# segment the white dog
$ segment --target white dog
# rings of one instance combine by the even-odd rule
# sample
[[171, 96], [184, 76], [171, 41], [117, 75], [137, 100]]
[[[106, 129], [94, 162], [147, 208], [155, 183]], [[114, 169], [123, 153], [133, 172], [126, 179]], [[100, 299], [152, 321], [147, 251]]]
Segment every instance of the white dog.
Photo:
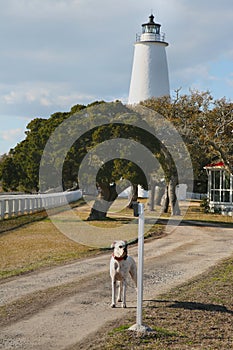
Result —
[[112, 302], [111, 307], [114, 308], [116, 307], [116, 292], [117, 282], [119, 282], [118, 302], [122, 302], [122, 307], [126, 309], [126, 288], [128, 273], [130, 275], [134, 282], [137, 287], [137, 268], [134, 259], [127, 254], [127, 241], [115, 241], [111, 246], [114, 250], [110, 262], [110, 274], [112, 281]]

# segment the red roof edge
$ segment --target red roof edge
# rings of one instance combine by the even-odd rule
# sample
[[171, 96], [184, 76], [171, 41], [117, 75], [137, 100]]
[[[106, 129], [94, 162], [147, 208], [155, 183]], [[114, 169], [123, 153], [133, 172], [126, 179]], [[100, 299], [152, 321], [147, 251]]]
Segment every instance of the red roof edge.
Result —
[[224, 168], [225, 166], [224, 162], [220, 161], [221, 162], [209, 164], [204, 167], [205, 168], [212, 168], [216, 167], [220, 168]]

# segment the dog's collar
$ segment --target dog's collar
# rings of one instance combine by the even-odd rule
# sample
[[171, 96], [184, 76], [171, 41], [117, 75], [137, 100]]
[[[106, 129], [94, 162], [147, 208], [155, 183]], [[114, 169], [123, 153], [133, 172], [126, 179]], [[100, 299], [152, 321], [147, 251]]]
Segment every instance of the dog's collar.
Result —
[[128, 256], [127, 257], [127, 253], [124, 257], [116, 257], [114, 254], [114, 252], [112, 255], [115, 260], [119, 261], [126, 260]]

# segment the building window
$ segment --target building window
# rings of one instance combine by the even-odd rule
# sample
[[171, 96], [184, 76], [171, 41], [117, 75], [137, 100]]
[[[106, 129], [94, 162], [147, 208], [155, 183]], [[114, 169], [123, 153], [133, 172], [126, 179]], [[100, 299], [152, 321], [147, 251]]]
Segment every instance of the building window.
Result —
[[210, 196], [210, 200], [215, 202], [224, 203], [228, 203], [232, 202], [232, 191], [231, 187], [232, 177], [229, 173], [223, 170], [213, 170], [215, 171], [211, 171], [211, 181]]

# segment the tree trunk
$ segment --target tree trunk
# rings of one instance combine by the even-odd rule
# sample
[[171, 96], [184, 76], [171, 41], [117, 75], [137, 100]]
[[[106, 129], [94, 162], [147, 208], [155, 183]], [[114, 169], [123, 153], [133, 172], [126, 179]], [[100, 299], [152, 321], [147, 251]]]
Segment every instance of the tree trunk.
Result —
[[150, 211], [154, 211], [155, 199], [155, 192], [156, 182], [152, 181], [151, 181], [151, 188], [149, 194], [149, 200], [148, 204], [149, 208]]
[[165, 189], [164, 195], [162, 196], [161, 203], [161, 208], [162, 206], [161, 211], [163, 213], [167, 213], [169, 208], [169, 201], [168, 186], [166, 186]]
[[178, 180], [176, 176], [175, 176], [170, 179], [168, 188], [168, 192], [171, 208], [171, 214], [172, 216], [177, 215], [181, 215], [179, 205], [176, 194], [176, 187], [178, 183]]
[[176, 194], [176, 187], [178, 183], [177, 177], [175, 176], [171, 178], [168, 185], [166, 186], [164, 194], [161, 201], [162, 210], [162, 213], [168, 213], [169, 203], [171, 207], [171, 214], [172, 216], [176, 215], [180, 215], [180, 210], [179, 205]]
[[164, 190], [164, 187], [156, 186], [155, 187], [155, 195], [154, 202], [155, 200], [155, 205], [161, 205], [161, 202]]
[[114, 201], [118, 196], [118, 194], [116, 190], [116, 184], [111, 184], [113, 185], [107, 184], [99, 184], [99, 190], [100, 190], [98, 198], [96, 199], [94, 204], [89, 215], [88, 220], [102, 220], [106, 218], [108, 210]]
[[133, 207], [133, 203], [136, 202], [137, 202], [138, 198], [138, 185], [133, 184], [132, 186], [133, 188], [132, 195], [130, 199], [130, 201], [128, 205], [128, 208], [132, 209]]

